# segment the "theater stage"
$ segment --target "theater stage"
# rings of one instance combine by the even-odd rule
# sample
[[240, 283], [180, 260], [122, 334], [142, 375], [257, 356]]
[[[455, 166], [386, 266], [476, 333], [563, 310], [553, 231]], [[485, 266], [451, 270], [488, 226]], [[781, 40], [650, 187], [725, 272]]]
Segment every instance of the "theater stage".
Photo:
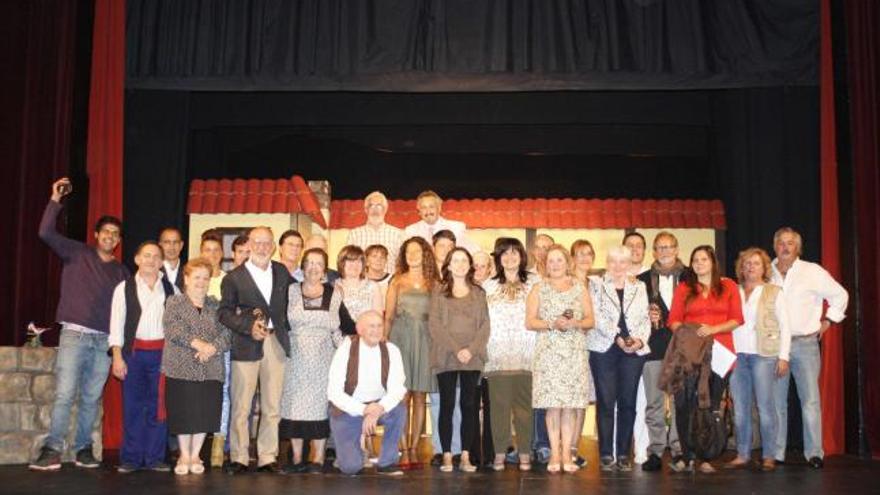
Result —
[[334, 494], [358, 495], [441, 494], [484, 495], [488, 492], [527, 495], [580, 495], [594, 493], [625, 493], [629, 495], [657, 495], [699, 491], [700, 495], [724, 494], [831, 495], [880, 494], [880, 462], [860, 460], [853, 457], [835, 457], [827, 460], [825, 470], [814, 470], [803, 464], [788, 464], [771, 473], [720, 470], [714, 475], [658, 473], [644, 473], [637, 469], [631, 473], [600, 473], [595, 461], [575, 475], [550, 475], [542, 471], [522, 474], [510, 468], [502, 474], [484, 470], [473, 474], [440, 472], [434, 467], [392, 478], [368, 474], [356, 478], [337, 474], [321, 475], [287, 475], [249, 474], [231, 477], [215, 470], [200, 476], [190, 475], [181, 477], [163, 473], [144, 472], [122, 475], [107, 467], [91, 470], [81, 470], [66, 464], [60, 472], [48, 473], [29, 472], [24, 466], [5, 466], [0, 469], [0, 493], [8, 495], [28, 494], [101, 495], [109, 494], [140, 495], [164, 495], [168, 494], [207, 495], [306, 493], [311, 495]]

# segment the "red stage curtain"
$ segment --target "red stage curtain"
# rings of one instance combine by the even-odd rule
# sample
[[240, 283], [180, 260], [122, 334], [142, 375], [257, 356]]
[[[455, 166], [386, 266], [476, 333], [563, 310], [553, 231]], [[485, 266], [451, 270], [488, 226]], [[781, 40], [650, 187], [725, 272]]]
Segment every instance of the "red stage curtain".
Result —
[[[113, 215], [121, 218], [123, 211], [122, 195], [123, 187], [123, 111], [125, 71], [125, 0], [95, 0], [95, 7], [87, 149], [87, 171], [89, 178], [88, 224], [93, 225], [101, 215]], [[105, 449], [117, 449], [121, 444], [121, 389], [119, 380], [111, 378], [105, 387], [104, 402], [103, 444]]]
[[[822, 264], [836, 280], [841, 280], [839, 241], [839, 217], [836, 133], [835, 126], [834, 91], [830, 0], [822, 0], [821, 11], [820, 78], [820, 135], [821, 232]], [[834, 325], [822, 340], [822, 366], [819, 381], [822, 408], [823, 446], [826, 455], [842, 454], [845, 450], [843, 384], [843, 342], [841, 325]]]
[[863, 389], [862, 404], [865, 432], [873, 456], [880, 456], [880, 375], [877, 371], [880, 364], [880, 313], [877, 308], [880, 297], [880, 265], [878, 261], [878, 247], [880, 243], [880, 148], [880, 55], [880, 5], [877, 1], [850, 0], [845, 3], [845, 16], [847, 35], [847, 61], [850, 108], [851, 161], [853, 165], [858, 256], [856, 260], [858, 291], [851, 295], [851, 307], [860, 309], [849, 311], [850, 317], [859, 318], [857, 322], [861, 330], [861, 342]]

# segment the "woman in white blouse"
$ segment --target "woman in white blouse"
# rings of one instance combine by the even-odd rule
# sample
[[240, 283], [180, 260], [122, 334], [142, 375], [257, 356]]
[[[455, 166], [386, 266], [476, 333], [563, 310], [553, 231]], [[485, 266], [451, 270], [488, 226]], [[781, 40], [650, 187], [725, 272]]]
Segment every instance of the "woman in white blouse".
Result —
[[[596, 319], [595, 330], [587, 334], [587, 346], [590, 351], [589, 361], [597, 397], [597, 418], [599, 437], [600, 469], [604, 471], [632, 471], [632, 463], [629, 457], [632, 443], [638, 386], [646, 356], [649, 352], [648, 341], [651, 329], [648, 313], [648, 299], [644, 283], [629, 276], [631, 261], [631, 250], [625, 246], [617, 246], [610, 249], [607, 256], [607, 271], [600, 284], [593, 284], [591, 289]], [[615, 427], [615, 405], [617, 410]], [[616, 449], [617, 458], [613, 457]]]
[[777, 428], [775, 412], [775, 383], [778, 378], [787, 374], [791, 339], [789, 321], [780, 287], [769, 283], [771, 275], [771, 260], [763, 249], [752, 247], [741, 252], [736, 263], [736, 273], [738, 277], [744, 323], [733, 331], [734, 345], [737, 352], [737, 359], [730, 383], [731, 393], [733, 397], [737, 446], [737, 457], [725, 465], [729, 468], [747, 467], [751, 461], [752, 427], [752, 404], [757, 403], [762, 444], [762, 470], [769, 471], [775, 469], [774, 451]]
[[528, 259], [524, 246], [517, 238], [498, 238], [493, 255], [495, 266], [499, 267], [498, 274], [482, 283], [487, 297], [490, 325], [490, 334], [487, 346], [488, 360], [483, 371], [489, 383], [489, 397], [493, 444], [496, 450], [493, 467], [497, 472], [504, 469], [506, 448], [512, 444], [511, 417], [516, 431], [516, 447], [519, 454], [520, 470], [526, 471], [531, 469], [530, 460], [533, 426], [532, 413], [532, 358], [535, 342], [535, 333], [527, 330], [525, 324], [527, 295], [540, 277], [526, 269]]

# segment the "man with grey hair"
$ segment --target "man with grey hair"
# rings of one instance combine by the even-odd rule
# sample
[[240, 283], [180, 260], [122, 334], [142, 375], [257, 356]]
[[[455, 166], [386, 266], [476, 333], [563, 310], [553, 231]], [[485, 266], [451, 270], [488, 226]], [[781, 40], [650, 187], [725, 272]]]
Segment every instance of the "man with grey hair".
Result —
[[[802, 239], [799, 233], [790, 227], [782, 227], [774, 235], [774, 248], [776, 256], [772, 263], [772, 283], [782, 287], [784, 300], [791, 322], [791, 341], [790, 360], [787, 366], [783, 364], [777, 369], [776, 412], [778, 424], [776, 459], [779, 463], [785, 460], [787, 437], [788, 392], [791, 378], [795, 380], [801, 403], [803, 423], [804, 455], [813, 468], [823, 468], [821, 409], [818, 382], [821, 365], [819, 342], [832, 323], [838, 323], [844, 319], [848, 301], [848, 292], [820, 265], [801, 260]], [[823, 302], [827, 302], [829, 308], [823, 313]]]
[[434, 234], [443, 230], [450, 230], [456, 236], [456, 244], [467, 249], [472, 255], [479, 247], [466, 236], [466, 225], [462, 222], [448, 219], [441, 216], [442, 204], [442, 199], [436, 192], [429, 190], [419, 194], [417, 198], [417, 208], [421, 220], [405, 227], [405, 239], [418, 236], [424, 238], [428, 243], [432, 243]]
[[403, 238], [403, 230], [385, 223], [385, 219], [388, 209], [388, 201], [384, 194], [378, 191], [374, 191], [366, 196], [364, 203], [364, 209], [368, 220], [363, 226], [352, 229], [349, 233], [346, 241], [346, 245], [354, 245], [365, 249], [371, 245], [376, 244], [382, 245], [388, 250], [387, 271], [393, 274], [395, 270], [395, 264]]
[[248, 471], [250, 439], [248, 421], [254, 395], [259, 383], [261, 416], [257, 444], [258, 472], [281, 473], [277, 463], [278, 447], [278, 430], [285, 361], [290, 352], [289, 327], [287, 316], [288, 288], [292, 281], [286, 266], [270, 260], [275, 248], [273, 233], [269, 227], [254, 227], [248, 235], [250, 252], [249, 259], [226, 275], [221, 284], [222, 298], [218, 312], [218, 320], [233, 331], [231, 355], [231, 382], [230, 463], [226, 471], [232, 475]]

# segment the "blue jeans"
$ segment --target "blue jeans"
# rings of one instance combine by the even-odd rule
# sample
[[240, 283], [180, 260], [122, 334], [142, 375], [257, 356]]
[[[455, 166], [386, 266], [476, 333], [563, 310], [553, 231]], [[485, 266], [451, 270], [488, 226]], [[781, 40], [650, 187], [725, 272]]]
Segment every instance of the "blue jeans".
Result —
[[110, 370], [111, 359], [108, 354], [108, 334], [91, 334], [63, 328], [60, 337], [55, 367], [56, 383], [56, 395], [53, 407], [49, 433], [44, 446], [63, 453], [69, 425], [71, 410], [79, 390], [80, 394], [77, 404], [77, 428], [72, 451], [78, 451], [92, 444], [91, 435], [97, 414], [98, 405]]
[[[631, 451], [635, 418], [638, 387], [646, 357], [626, 353], [613, 343], [608, 350], [602, 353], [590, 352], [589, 356], [590, 368], [592, 372], [597, 396], [597, 420], [600, 457], [613, 457], [616, 449], [617, 457], [628, 457]], [[615, 405], [617, 409], [615, 430]]]
[[814, 338], [793, 338], [791, 342], [790, 361], [790, 373], [777, 380], [775, 393], [776, 403], [777, 431], [775, 456], [777, 460], [784, 460], [787, 446], [788, 404], [788, 391], [791, 377], [795, 380], [802, 410], [803, 428], [804, 454], [807, 459], [814, 457], [823, 458], [821, 410], [818, 380], [821, 367], [821, 360], [818, 339]]
[[[430, 408], [432, 424], [432, 448], [434, 454], [442, 453], [443, 451], [440, 439], [439, 430], [440, 406], [440, 392], [430, 393]], [[462, 449], [461, 442], [461, 410], [459, 406], [460, 402], [460, 387], [456, 387], [455, 408], [453, 414], [453, 429], [451, 447], [451, 453], [456, 455], [461, 453]]]
[[536, 459], [540, 462], [545, 462], [549, 459], [550, 451], [550, 445], [546, 422], [546, 409], [540, 408], [533, 408], [533, 415], [534, 422], [533, 429], [533, 447], [536, 455]]
[[[330, 418], [330, 426], [332, 435], [336, 440], [337, 460], [341, 471], [346, 474], [355, 474], [363, 468], [363, 453], [360, 442], [363, 422], [363, 416], [353, 416], [346, 413], [339, 414], [331, 413]], [[378, 467], [386, 467], [396, 463], [398, 456], [397, 444], [403, 429], [407, 410], [403, 404], [399, 404], [390, 411], [386, 412], [377, 422], [384, 426], [382, 445], [378, 463]]]
[[751, 459], [752, 429], [752, 407], [756, 401], [760, 419], [760, 429], [762, 445], [762, 456], [768, 459], [773, 457], [776, 451], [777, 425], [775, 397], [776, 376], [775, 372], [777, 357], [765, 357], [755, 354], [738, 353], [735, 367], [730, 382], [730, 389], [734, 403], [735, 429], [738, 456], [742, 459]]

